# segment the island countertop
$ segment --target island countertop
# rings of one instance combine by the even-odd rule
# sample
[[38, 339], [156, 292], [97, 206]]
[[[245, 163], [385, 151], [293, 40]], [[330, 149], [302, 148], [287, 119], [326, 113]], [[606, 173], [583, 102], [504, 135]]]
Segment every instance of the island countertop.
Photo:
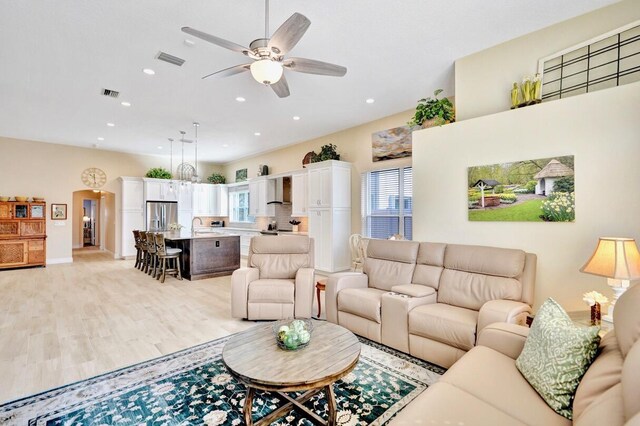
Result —
[[180, 231], [168, 231], [162, 233], [166, 240], [178, 241], [181, 240], [204, 239], [217, 239], [230, 237], [234, 237], [236, 235], [225, 233], [216, 232], [210, 231], [196, 231], [192, 232], [188, 230], [182, 230]]

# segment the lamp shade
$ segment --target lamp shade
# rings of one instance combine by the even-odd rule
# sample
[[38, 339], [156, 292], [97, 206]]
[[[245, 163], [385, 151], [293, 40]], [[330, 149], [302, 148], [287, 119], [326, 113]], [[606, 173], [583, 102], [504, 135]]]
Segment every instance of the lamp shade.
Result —
[[256, 61], [251, 64], [250, 69], [253, 78], [260, 83], [270, 85], [278, 82], [281, 78], [283, 74], [283, 68], [280, 63], [269, 59], [262, 59]]
[[635, 240], [630, 238], [619, 238], [601, 237], [595, 251], [591, 257], [580, 270], [582, 272], [614, 279], [628, 280], [632, 280], [640, 278], [640, 255]]

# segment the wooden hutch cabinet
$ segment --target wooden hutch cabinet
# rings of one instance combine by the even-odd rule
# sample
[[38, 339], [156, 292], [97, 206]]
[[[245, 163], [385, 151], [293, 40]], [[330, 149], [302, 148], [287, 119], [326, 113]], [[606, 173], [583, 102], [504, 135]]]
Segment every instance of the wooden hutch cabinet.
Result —
[[44, 266], [46, 261], [46, 204], [42, 202], [0, 202], [0, 269], [30, 266]]

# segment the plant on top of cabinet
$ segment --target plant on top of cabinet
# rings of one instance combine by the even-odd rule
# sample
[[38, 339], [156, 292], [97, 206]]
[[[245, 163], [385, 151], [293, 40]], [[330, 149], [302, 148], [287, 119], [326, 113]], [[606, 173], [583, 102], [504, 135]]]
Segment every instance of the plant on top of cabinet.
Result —
[[214, 172], [207, 178], [208, 182], [215, 184], [224, 184], [226, 183], [226, 179], [224, 175], [217, 173]]
[[163, 168], [159, 167], [160, 168], [152, 168], [148, 170], [145, 176], [145, 177], [149, 178], [164, 179], [171, 179], [172, 177], [171, 173], [167, 170]]
[[313, 153], [311, 157], [311, 163], [314, 163], [329, 160], [340, 160], [340, 154], [336, 152], [337, 146], [333, 144], [327, 144], [322, 146], [320, 152], [317, 154]]
[[443, 90], [438, 88], [434, 93], [434, 98], [429, 97], [421, 99], [418, 102], [415, 113], [411, 120], [406, 123], [410, 126], [421, 126], [425, 121], [434, 119], [434, 125], [441, 125], [446, 123], [455, 121], [455, 111], [453, 105], [448, 98], [438, 99], [436, 98]]

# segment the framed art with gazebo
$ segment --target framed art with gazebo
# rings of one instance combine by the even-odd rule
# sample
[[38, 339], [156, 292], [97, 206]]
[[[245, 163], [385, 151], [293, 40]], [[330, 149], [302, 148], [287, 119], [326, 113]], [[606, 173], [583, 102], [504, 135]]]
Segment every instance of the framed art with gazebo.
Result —
[[575, 222], [575, 206], [574, 155], [561, 156], [480, 166], [469, 167], [467, 192], [468, 202], [468, 217], [470, 221], [516, 221], [539, 222]]

